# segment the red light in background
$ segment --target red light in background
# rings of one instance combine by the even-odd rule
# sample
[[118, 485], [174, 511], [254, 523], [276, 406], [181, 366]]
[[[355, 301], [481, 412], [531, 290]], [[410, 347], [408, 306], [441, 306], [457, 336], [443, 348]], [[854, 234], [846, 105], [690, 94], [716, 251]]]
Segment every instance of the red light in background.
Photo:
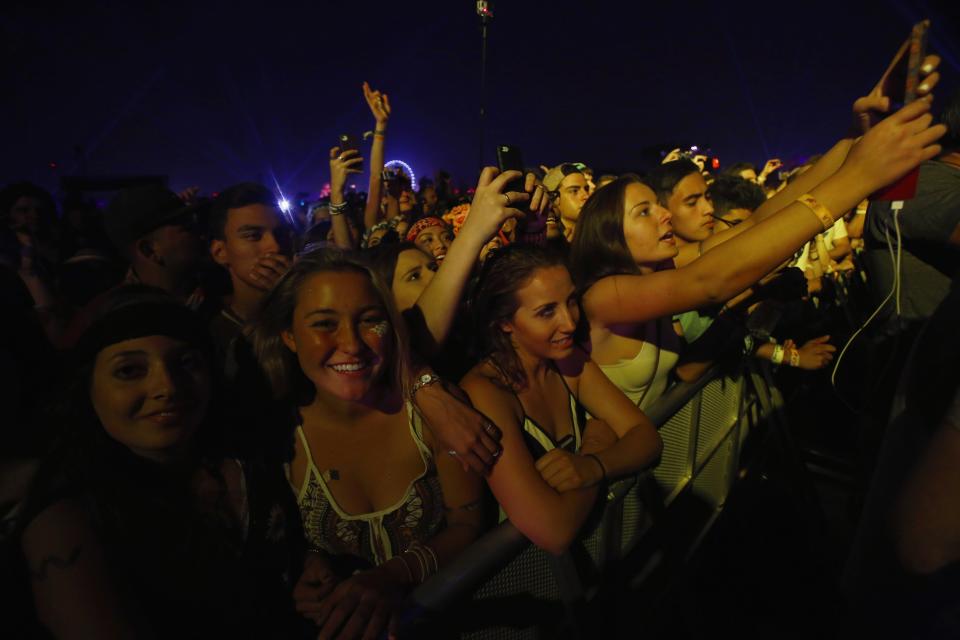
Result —
[[719, 158], [715, 157], [712, 160], [711, 165], [714, 170], [715, 170], [719, 169], [720, 165], [720, 163]]
[[58, 165], [57, 164], [56, 162], [49, 162], [48, 166], [49, 166], [50, 169], [56, 169]]

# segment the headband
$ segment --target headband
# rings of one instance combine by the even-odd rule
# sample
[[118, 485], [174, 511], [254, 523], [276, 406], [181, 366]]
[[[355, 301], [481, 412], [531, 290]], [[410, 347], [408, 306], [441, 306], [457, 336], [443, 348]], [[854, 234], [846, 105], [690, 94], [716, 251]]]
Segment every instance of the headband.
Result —
[[407, 241], [414, 242], [419, 234], [428, 227], [438, 226], [446, 228], [446, 223], [440, 218], [432, 216], [428, 217], [422, 218], [412, 225], [408, 231], [406, 238]]

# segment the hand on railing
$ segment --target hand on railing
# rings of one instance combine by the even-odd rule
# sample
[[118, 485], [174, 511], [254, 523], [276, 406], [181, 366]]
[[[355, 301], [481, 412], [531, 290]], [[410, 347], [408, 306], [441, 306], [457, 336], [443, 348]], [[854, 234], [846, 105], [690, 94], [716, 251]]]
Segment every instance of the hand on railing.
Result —
[[550, 451], [536, 461], [536, 468], [546, 482], [559, 493], [592, 487], [600, 483], [604, 478], [604, 471], [598, 460], [588, 454], [580, 455], [558, 448]]

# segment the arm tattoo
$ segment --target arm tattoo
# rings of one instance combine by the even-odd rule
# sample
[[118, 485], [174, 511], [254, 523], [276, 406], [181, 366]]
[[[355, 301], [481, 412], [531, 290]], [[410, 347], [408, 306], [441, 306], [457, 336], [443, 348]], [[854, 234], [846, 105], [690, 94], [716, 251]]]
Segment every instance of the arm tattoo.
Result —
[[38, 581], [46, 580], [48, 567], [54, 567], [62, 570], [66, 569], [75, 564], [79, 557], [81, 552], [81, 548], [78, 544], [69, 554], [65, 559], [55, 555], [51, 555], [44, 558], [40, 563], [39, 568], [35, 571], [30, 571], [30, 575], [31, 579]]

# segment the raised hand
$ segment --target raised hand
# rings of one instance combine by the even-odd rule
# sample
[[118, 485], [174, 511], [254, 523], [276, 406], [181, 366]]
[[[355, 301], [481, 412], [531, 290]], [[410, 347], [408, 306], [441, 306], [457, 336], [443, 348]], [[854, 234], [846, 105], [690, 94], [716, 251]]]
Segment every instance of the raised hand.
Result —
[[[884, 94], [885, 75], [871, 91], [870, 93], [857, 99], [853, 104], [854, 126], [861, 133], [865, 133], [876, 124], [882, 114], [888, 113], [890, 106], [890, 98]], [[931, 94], [940, 79], [940, 75], [937, 69], [941, 61], [940, 57], [936, 55], [927, 55], [921, 63], [920, 73], [922, 79], [917, 88], [917, 99], [923, 98]]]
[[768, 176], [778, 169], [782, 167], [783, 163], [780, 159], [775, 158], [767, 160], [762, 170], [760, 175], [764, 177], [764, 178]]
[[[389, 119], [391, 112], [390, 102], [387, 94], [372, 90], [368, 83], [364, 81], [363, 86], [363, 92], [367, 103], [378, 125], [380, 125], [384, 125]], [[383, 128], [378, 126], [378, 130]]]
[[179, 199], [186, 204], [193, 204], [196, 202], [200, 192], [200, 186], [191, 186], [177, 193]]
[[661, 162], [663, 164], [680, 159], [682, 156], [680, 148], [675, 148], [665, 155]]
[[913, 102], [882, 121], [865, 134], [851, 149], [840, 171], [849, 171], [872, 192], [896, 181], [922, 162], [936, 157], [943, 150], [936, 142], [948, 131], [944, 125], [932, 125], [933, 117], [929, 112], [932, 96]]
[[339, 147], [333, 147], [330, 151], [331, 194], [342, 195], [347, 178], [351, 174], [363, 173], [359, 167], [362, 165], [363, 159], [359, 154], [358, 150], [348, 150], [342, 153]]
[[[483, 243], [493, 237], [504, 223], [511, 218], [519, 218], [524, 216], [524, 212], [512, 206], [518, 203], [530, 201], [531, 193], [514, 191], [504, 192], [505, 186], [511, 181], [522, 176], [520, 171], [507, 171], [501, 174], [495, 167], [485, 167], [481, 174], [468, 215], [460, 234], [477, 235]], [[533, 191], [543, 191], [541, 187], [533, 188], [533, 175], [528, 174], [525, 186], [530, 186]], [[545, 198], [541, 194], [537, 202], [538, 207], [543, 207]]]

